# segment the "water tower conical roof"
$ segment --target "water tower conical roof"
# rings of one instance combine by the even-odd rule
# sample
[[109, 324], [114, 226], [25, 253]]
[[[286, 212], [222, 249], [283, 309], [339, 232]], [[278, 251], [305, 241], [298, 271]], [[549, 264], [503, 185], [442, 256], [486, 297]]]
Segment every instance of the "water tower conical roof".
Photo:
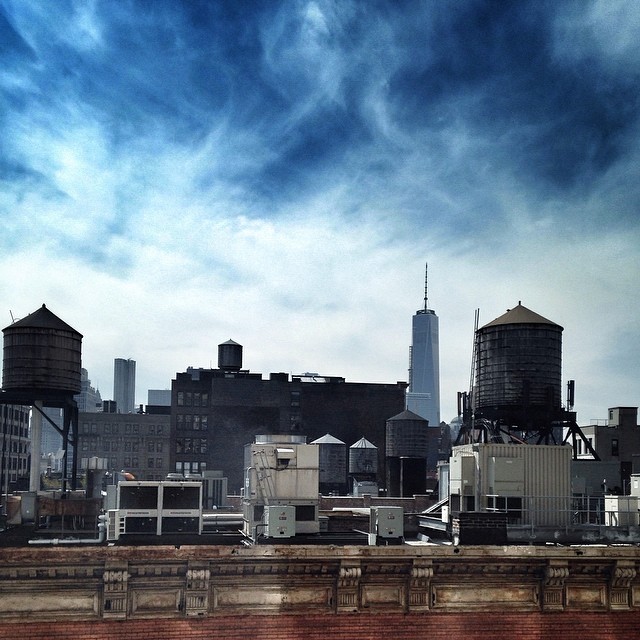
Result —
[[3, 331], [14, 328], [39, 328], [52, 329], [72, 332], [82, 336], [74, 329], [53, 313], [43, 304], [38, 310], [6, 327]]
[[507, 312], [482, 327], [482, 328], [492, 326], [515, 324], [545, 324], [559, 326], [558, 324], [536, 313], [524, 306], [519, 302], [517, 306], [512, 309], [507, 310]]

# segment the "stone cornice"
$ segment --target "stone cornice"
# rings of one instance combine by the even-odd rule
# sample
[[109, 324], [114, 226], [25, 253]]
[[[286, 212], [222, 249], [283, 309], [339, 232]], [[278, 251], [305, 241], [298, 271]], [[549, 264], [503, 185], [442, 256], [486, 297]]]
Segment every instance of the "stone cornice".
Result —
[[640, 609], [640, 550], [636, 547], [514, 547], [392, 546], [387, 547], [267, 545], [251, 547], [211, 546], [167, 547], [51, 547], [0, 549], [0, 620], [70, 618], [74, 619], [212, 616], [219, 614], [301, 613], [310, 612], [332, 614], [364, 612], [495, 611], [510, 609], [525, 611], [615, 611]]

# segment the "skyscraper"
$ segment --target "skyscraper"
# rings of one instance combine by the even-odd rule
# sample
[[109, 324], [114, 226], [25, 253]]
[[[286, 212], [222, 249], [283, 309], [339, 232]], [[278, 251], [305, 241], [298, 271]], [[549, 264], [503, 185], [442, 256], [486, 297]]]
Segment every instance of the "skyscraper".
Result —
[[81, 368], [81, 393], [73, 397], [78, 405], [78, 410], [81, 412], [97, 412], [102, 405], [102, 400], [99, 390], [91, 386], [91, 381], [88, 376], [88, 372], [85, 368]]
[[114, 398], [118, 413], [134, 413], [135, 407], [135, 376], [136, 362], [130, 359], [116, 358], [114, 361]]
[[438, 318], [434, 311], [428, 308], [427, 267], [425, 273], [425, 291], [423, 308], [417, 311], [412, 320], [412, 343], [410, 354], [409, 386], [406, 397], [406, 406], [408, 410], [428, 420], [430, 427], [438, 427], [440, 423], [439, 353], [439, 323]]

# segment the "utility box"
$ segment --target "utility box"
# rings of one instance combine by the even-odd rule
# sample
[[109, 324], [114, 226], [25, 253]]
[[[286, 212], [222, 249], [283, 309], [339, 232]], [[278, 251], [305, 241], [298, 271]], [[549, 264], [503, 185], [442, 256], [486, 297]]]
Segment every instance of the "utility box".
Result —
[[296, 530], [296, 510], [294, 505], [266, 505], [264, 508], [264, 514], [265, 536], [271, 538], [290, 538], [295, 536]]
[[402, 507], [380, 507], [371, 507], [370, 526], [370, 534], [375, 534], [378, 538], [389, 539], [401, 539], [404, 535], [404, 512]]
[[476, 461], [474, 456], [470, 455], [461, 455], [450, 458], [450, 465], [449, 474], [450, 490], [451, 494], [456, 494], [462, 496], [474, 496], [476, 488]]
[[605, 505], [605, 526], [638, 526], [640, 521], [639, 502], [638, 496], [628, 495], [630, 496], [608, 495], [604, 497]]

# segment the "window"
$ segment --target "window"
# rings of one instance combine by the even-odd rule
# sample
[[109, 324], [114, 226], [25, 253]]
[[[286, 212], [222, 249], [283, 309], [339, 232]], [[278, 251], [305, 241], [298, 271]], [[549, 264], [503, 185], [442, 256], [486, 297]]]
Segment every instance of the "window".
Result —
[[200, 422], [201, 430], [208, 430], [208, 416], [204, 415], [200, 417]]
[[150, 441], [149, 443], [148, 441], [148, 452], [154, 452], [155, 448], [154, 446], [154, 442]]
[[156, 452], [162, 452], [163, 450], [163, 443], [161, 442], [157, 442], [156, 445]]
[[154, 458], [148, 458], [147, 465], [148, 468], [154, 468]]
[[200, 416], [198, 415], [194, 415], [193, 418], [193, 428], [196, 430], [200, 430]]
[[178, 392], [177, 393], [177, 405], [180, 406], [184, 406], [184, 392], [180, 392], [182, 391]]
[[619, 443], [618, 439], [612, 439], [611, 442], [611, 455], [615, 457], [619, 457]]
[[184, 414], [177, 414], [176, 419], [176, 426], [177, 430], [181, 430], [184, 429]]
[[161, 435], [163, 431], [163, 426], [161, 425], [157, 425], [157, 435]]

